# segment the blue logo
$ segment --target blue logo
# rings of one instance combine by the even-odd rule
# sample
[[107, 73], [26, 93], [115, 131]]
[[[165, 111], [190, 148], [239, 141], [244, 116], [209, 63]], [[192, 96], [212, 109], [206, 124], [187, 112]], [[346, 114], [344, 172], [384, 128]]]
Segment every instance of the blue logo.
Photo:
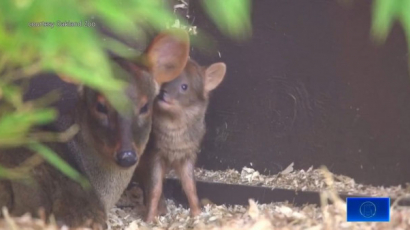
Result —
[[386, 222], [390, 221], [390, 197], [349, 197], [346, 199], [347, 207], [347, 222]]

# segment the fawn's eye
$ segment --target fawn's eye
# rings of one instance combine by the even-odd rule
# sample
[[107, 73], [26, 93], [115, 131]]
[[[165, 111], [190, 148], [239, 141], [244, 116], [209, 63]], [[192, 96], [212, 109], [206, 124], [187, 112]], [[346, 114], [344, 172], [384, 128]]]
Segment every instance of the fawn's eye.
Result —
[[97, 101], [96, 109], [98, 112], [106, 114], [108, 113], [108, 109], [107, 109], [106, 105], [102, 104], [104, 103], [98, 102]]
[[146, 103], [142, 108], [141, 106], [140, 113], [141, 114], [143, 114], [149, 111], [148, 110], [149, 103]]
[[188, 85], [186, 84], [182, 84], [181, 87], [181, 89], [185, 91], [186, 90], [188, 89]]

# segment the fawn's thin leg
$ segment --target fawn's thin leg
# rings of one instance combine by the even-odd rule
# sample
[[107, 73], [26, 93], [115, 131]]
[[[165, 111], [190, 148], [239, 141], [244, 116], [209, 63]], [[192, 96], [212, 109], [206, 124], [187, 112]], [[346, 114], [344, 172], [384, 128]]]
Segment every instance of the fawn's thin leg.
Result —
[[157, 216], [158, 212], [158, 206], [160, 198], [161, 198], [162, 192], [163, 181], [165, 168], [164, 169], [164, 164], [159, 160], [155, 160], [152, 165], [151, 171], [151, 175], [149, 183], [145, 186], [147, 186], [147, 193], [149, 194], [146, 194], [147, 200], [147, 210], [146, 219], [145, 217], [146, 222], [150, 222]]
[[[165, 215], [167, 212], [166, 201], [164, 196], [162, 192], [158, 203], [158, 207], [157, 214], [160, 215]], [[141, 188], [143, 192], [143, 202], [144, 206], [148, 209], [148, 199], [149, 190], [146, 188], [147, 186], [144, 187], [144, 183], [142, 183], [141, 186]]]
[[165, 215], [167, 212], [166, 200], [165, 199], [164, 193], [163, 192], [159, 201], [158, 208], [158, 215]]
[[194, 178], [194, 163], [190, 161], [187, 160], [182, 163], [176, 169], [178, 170], [176, 170], [181, 181], [182, 186], [185, 193], [187, 197], [190, 207], [192, 216], [196, 216], [200, 214], [202, 212], [201, 211], [197, 194], [195, 181]]

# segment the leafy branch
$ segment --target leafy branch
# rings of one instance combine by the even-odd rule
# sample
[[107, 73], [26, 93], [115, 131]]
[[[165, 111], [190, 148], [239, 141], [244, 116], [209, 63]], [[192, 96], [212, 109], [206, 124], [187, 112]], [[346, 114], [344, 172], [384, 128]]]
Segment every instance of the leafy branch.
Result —
[[[52, 92], [44, 98], [27, 101], [23, 100], [24, 91], [22, 86], [14, 83], [18, 80], [26, 80], [41, 72], [53, 72], [60, 76], [67, 77], [100, 91], [119, 109], [123, 98], [115, 98], [111, 95], [121, 95], [110, 92], [122, 90], [126, 84], [113, 76], [113, 71], [105, 51], [109, 50], [123, 56], [130, 48], [113, 38], [103, 41], [97, 27], [103, 27], [113, 31], [116, 35], [124, 37], [132, 41], [143, 41], [146, 37], [146, 29], [163, 30], [177, 18], [180, 23], [186, 26], [187, 22], [182, 18], [176, 15], [160, 0], [98, 1], [69, 0], [63, 1], [33, 0], [10, 0], [0, 2], [0, 149], [16, 147], [27, 147], [36, 153], [25, 162], [15, 169], [0, 167], [0, 177], [15, 179], [26, 176], [29, 169], [41, 163], [40, 158], [55, 166], [72, 179], [84, 184], [84, 179], [72, 168], [41, 142], [66, 141], [72, 137], [78, 131], [78, 127], [74, 126], [62, 134], [35, 131], [34, 127], [52, 122], [58, 115], [53, 108], [47, 107], [60, 96], [56, 92]], [[249, 12], [250, 0], [245, 0], [208, 1], [205, 6], [213, 19], [226, 34], [232, 38], [239, 37], [243, 34], [249, 34], [250, 27]], [[60, 25], [64, 22], [83, 22], [81, 27], [64, 27]], [[55, 23], [51, 26], [44, 26], [44, 23]]]

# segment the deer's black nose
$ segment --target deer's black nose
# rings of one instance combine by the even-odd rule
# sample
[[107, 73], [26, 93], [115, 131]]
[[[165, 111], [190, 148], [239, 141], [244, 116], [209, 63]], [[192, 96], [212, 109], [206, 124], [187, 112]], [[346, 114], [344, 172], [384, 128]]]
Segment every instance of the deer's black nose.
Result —
[[137, 154], [133, 151], [120, 151], [122, 152], [118, 152], [116, 155], [117, 164], [122, 167], [127, 168], [125, 167], [130, 167], [137, 163], [138, 159]]

